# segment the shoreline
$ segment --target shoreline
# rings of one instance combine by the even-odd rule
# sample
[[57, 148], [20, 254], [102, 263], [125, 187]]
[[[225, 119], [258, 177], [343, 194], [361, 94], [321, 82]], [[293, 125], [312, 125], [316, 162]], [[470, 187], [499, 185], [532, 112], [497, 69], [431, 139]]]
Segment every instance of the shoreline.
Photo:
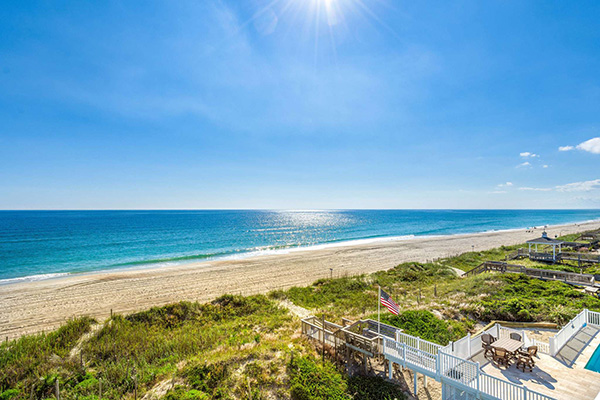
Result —
[[[541, 230], [545, 226], [534, 226], [528, 227], [512, 228], [474, 232], [431, 235], [418, 235], [410, 234], [406, 235], [384, 236], [334, 241], [302, 246], [292, 246], [283, 248], [242, 252], [213, 257], [200, 257], [196, 260], [184, 261], [178, 261], [146, 262], [142, 261], [130, 263], [132, 266], [118, 266], [114, 268], [107, 268], [78, 272], [61, 272], [30, 275], [19, 277], [0, 279], [0, 286], [43, 281], [63, 278], [110, 273], [115, 273], [144, 270], [155, 270], [198, 265], [211, 262], [240, 260], [244, 260], [249, 258], [290, 254], [295, 252], [316, 251], [339, 247], [356, 246], [389, 242], [398, 242], [415, 240], [454, 237], [458, 236], [521, 231], [527, 229]], [[546, 225], [547, 229], [575, 226], [594, 223], [600, 223], [600, 219], [595, 219], [556, 225]]]
[[[333, 267], [333, 277], [374, 272], [391, 268], [408, 261], [423, 262], [471, 251], [473, 245], [476, 250], [485, 250], [503, 245], [515, 245], [541, 235], [539, 228], [529, 232], [522, 228], [501, 231], [421, 237], [399, 240], [386, 240], [357, 244], [343, 244], [321, 248], [297, 248], [282, 254], [271, 254], [235, 259], [208, 260], [180, 265], [135, 269], [108, 270], [63, 276], [50, 279], [0, 285], [0, 337], [14, 338], [24, 334], [56, 328], [68, 318], [87, 315], [100, 319], [108, 317], [111, 311], [118, 313], [128, 313], [183, 300], [205, 302], [227, 293], [246, 294], [264, 293], [272, 290], [311, 284], [318, 279], [330, 276]], [[550, 236], [573, 233], [600, 228], [600, 221], [549, 226], [547, 230]]]

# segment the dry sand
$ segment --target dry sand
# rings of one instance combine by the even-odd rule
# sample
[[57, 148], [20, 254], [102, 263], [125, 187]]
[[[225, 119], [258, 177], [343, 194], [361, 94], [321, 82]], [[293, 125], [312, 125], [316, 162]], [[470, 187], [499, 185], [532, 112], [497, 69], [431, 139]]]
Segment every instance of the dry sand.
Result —
[[[0, 286], [0, 338], [14, 338], [23, 334], [56, 328], [67, 319], [75, 316], [88, 315], [101, 319], [108, 317], [112, 308], [115, 313], [127, 313], [183, 300], [204, 302], [226, 293], [250, 294], [299, 285], [307, 285], [320, 278], [329, 277], [331, 267], [335, 276], [366, 273], [389, 269], [405, 261], [425, 261], [471, 251], [473, 245], [476, 250], [483, 250], [501, 246], [522, 243], [541, 234], [540, 229], [530, 233], [524, 230], [424, 238], [399, 241], [392, 241], [334, 247], [316, 250], [297, 251], [286, 254], [260, 256], [237, 260], [210, 261], [158, 269], [128, 270], [75, 275], [35, 282], [17, 283]], [[550, 236], [600, 228], [600, 222], [551, 227], [547, 230]]]

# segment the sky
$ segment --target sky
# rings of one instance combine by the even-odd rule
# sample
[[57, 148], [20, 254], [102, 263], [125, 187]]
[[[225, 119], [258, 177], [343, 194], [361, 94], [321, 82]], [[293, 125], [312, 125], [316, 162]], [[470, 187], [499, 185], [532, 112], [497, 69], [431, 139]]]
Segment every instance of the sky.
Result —
[[83, 2], [6, 0], [0, 4], [0, 209], [168, 209], [239, 208], [296, 209], [405, 208], [600, 208], [600, 3], [596, 1], [563, 2], [543, 1], [483, 1], [317, 0], [87, 1]]

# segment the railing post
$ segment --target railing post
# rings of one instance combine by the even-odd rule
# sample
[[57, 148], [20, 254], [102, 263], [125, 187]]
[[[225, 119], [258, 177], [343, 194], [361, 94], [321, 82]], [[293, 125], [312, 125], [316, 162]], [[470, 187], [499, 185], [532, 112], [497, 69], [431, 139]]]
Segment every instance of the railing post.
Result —
[[468, 355], [470, 359], [472, 355], [471, 346], [471, 336], [470, 331], [467, 335], [468, 354]]
[[477, 386], [478, 398], [480, 394], [480, 364], [481, 363], [477, 362], [476, 377]]
[[403, 351], [403, 363], [404, 365], [402, 366], [406, 367], [406, 344], [404, 343], [402, 343]]
[[528, 391], [527, 387], [523, 385], [524, 393], [523, 400], [528, 400]]

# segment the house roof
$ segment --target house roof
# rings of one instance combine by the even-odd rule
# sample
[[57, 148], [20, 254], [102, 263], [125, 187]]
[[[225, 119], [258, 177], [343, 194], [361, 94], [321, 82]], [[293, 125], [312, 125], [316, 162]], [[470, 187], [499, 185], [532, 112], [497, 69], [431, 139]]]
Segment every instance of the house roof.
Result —
[[559, 240], [550, 238], [546, 236], [542, 236], [542, 237], [530, 240], [525, 243], [532, 244], [553, 245], [560, 245], [566, 243], [563, 241]]

